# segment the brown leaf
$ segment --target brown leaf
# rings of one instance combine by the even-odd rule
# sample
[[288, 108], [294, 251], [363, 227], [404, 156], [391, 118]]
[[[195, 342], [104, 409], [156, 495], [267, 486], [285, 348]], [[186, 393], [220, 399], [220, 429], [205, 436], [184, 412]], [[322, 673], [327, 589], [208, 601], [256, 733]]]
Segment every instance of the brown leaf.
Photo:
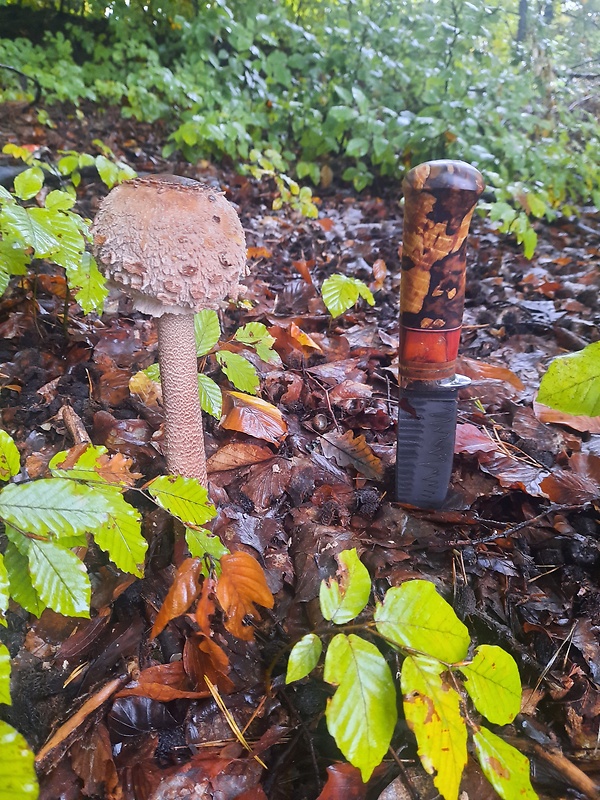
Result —
[[292, 261], [292, 265], [300, 274], [306, 283], [310, 285], [313, 285], [312, 277], [310, 273], [310, 269], [314, 267], [316, 263], [314, 259], [306, 260], [302, 259], [297, 261]]
[[169, 621], [185, 613], [200, 593], [201, 589], [199, 579], [202, 567], [202, 560], [198, 558], [189, 558], [182, 563], [178, 570], [173, 584], [170, 589], [156, 618], [149, 638], [154, 639], [164, 628]]
[[534, 402], [534, 411], [537, 418], [542, 422], [560, 424], [581, 432], [588, 432], [592, 434], [600, 434], [600, 416], [591, 417], [580, 415], [573, 415], [562, 412]]
[[351, 430], [342, 435], [334, 431], [322, 435], [322, 448], [325, 455], [335, 460], [340, 467], [352, 466], [369, 480], [381, 480], [384, 471], [381, 460], [373, 452], [363, 435], [355, 436]]
[[276, 458], [271, 462], [253, 466], [249, 472], [248, 479], [244, 482], [243, 489], [244, 494], [253, 502], [256, 508], [268, 508], [272, 500], [280, 497], [289, 484], [291, 472], [291, 465], [288, 459]]
[[221, 422], [221, 426], [227, 429], [241, 432], [257, 438], [265, 440], [279, 445], [281, 439], [287, 435], [287, 424], [278, 408], [271, 404], [256, 397], [238, 392], [231, 391], [225, 393], [225, 403], [228, 409], [225, 413], [225, 417]]
[[260, 565], [254, 558], [244, 551], [240, 551], [224, 555], [221, 559], [222, 574], [219, 579], [216, 592], [218, 600], [227, 617], [226, 628], [234, 635], [249, 641], [253, 639], [253, 628], [243, 624], [243, 616], [256, 614], [255, 602], [267, 608], [272, 608], [274, 604], [274, 598], [267, 585], [264, 573]]
[[206, 697], [210, 694], [207, 688], [199, 684], [199, 688], [193, 686], [186, 672], [183, 661], [179, 660], [150, 667], [142, 671], [134, 684], [127, 686], [119, 693], [117, 697], [141, 696], [160, 702], [169, 702], [173, 700], [186, 698], [191, 699]]
[[457, 371], [473, 379], [492, 379], [506, 382], [519, 391], [523, 391], [525, 387], [519, 377], [513, 372], [507, 368], [498, 366], [466, 357], [462, 356], [457, 359]]
[[184, 644], [183, 661], [186, 672], [193, 684], [197, 687], [207, 688], [205, 680], [205, 676], [224, 693], [231, 693], [235, 687], [228, 675], [230, 669], [229, 658], [223, 649], [213, 640], [200, 634], [188, 638]]
[[335, 763], [327, 767], [327, 781], [317, 800], [338, 800], [343, 797], [346, 800], [362, 800], [366, 797], [367, 785], [363, 783], [360, 772], [356, 767], [346, 763]]
[[533, 497], [546, 496], [541, 487], [541, 482], [548, 475], [548, 471], [518, 460], [506, 455], [499, 450], [488, 453], [482, 454], [479, 459], [480, 466], [483, 471], [497, 478], [500, 484], [506, 488], [520, 489]]
[[[132, 460], [121, 453], [112, 454], [104, 453], [97, 458], [94, 470], [99, 476], [109, 483], [133, 486], [142, 477], [141, 473], [131, 472]], [[72, 469], [86, 450], [90, 447], [90, 443], [82, 443], [71, 448], [67, 451], [64, 459], [56, 464], [57, 468]]]
[[162, 391], [161, 384], [153, 380], [143, 371], [139, 371], [129, 379], [129, 387], [130, 393], [136, 397], [148, 407], [159, 408], [162, 406]]
[[196, 610], [196, 620], [201, 631], [207, 636], [211, 636], [211, 629], [210, 618], [215, 612], [215, 604], [213, 598], [216, 582], [213, 577], [205, 577], [202, 583], [200, 596]]
[[387, 275], [387, 267], [385, 261], [382, 259], [377, 259], [374, 263], [372, 268], [374, 280], [370, 284], [371, 291], [376, 292], [382, 289]]
[[212, 456], [207, 460], [207, 470], [209, 474], [221, 471], [225, 471], [256, 464], [273, 458], [274, 454], [272, 450], [264, 446], [248, 443], [231, 443], [222, 447]]
[[469, 423], [457, 425], [456, 432], [455, 453], [465, 453], [472, 454], [478, 452], [491, 452], [498, 449], [498, 445], [484, 431]]
[[88, 737], [79, 739], [74, 742], [70, 752], [73, 769], [83, 781], [82, 793], [88, 797], [100, 795], [108, 800], [121, 800], [123, 795], [112, 754], [112, 748], [108, 731], [104, 723], [100, 722], [92, 727]]
[[562, 504], [582, 504], [598, 498], [600, 494], [600, 488], [597, 482], [590, 478], [566, 470], [556, 469], [541, 482], [541, 489], [552, 502]]

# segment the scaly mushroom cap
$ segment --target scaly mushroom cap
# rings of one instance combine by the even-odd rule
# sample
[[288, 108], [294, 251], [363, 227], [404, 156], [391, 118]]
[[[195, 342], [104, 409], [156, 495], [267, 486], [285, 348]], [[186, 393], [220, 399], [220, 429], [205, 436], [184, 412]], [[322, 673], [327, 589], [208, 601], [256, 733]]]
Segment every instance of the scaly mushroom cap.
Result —
[[113, 188], [101, 204], [92, 228], [95, 255], [100, 267], [109, 279], [126, 290], [133, 299], [135, 308], [144, 313], [160, 316], [167, 313], [182, 314], [217, 307], [220, 301], [228, 297], [237, 297], [240, 291], [239, 278], [245, 274], [246, 249], [244, 232], [236, 211], [219, 191], [187, 178], [162, 174], [128, 181]]

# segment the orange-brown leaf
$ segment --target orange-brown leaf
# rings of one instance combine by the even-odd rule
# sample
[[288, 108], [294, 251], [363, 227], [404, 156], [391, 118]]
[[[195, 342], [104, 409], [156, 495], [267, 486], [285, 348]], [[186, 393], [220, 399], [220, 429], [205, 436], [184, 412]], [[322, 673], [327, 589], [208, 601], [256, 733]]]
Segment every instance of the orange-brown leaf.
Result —
[[274, 458], [274, 452], [265, 446], [249, 443], [230, 443], [222, 447], [212, 456], [207, 460], [207, 470], [209, 474], [221, 471], [225, 471], [256, 464]]
[[334, 459], [342, 467], [350, 465], [367, 478], [371, 480], [378, 480], [382, 478], [384, 470], [381, 460], [372, 450], [366, 441], [364, 435], [355, 436], [351, 430], [342, 435], [334, 431], [332, 431], [323, 435], [322, 448], [325, 455]]
[[310, 269], [314, 267], [316, 263], [314, 259], [306, 260], [302, 259], [304, 260], [292, 261], [292, 265], [300, 274], [305, 282], [310, 285], [313, 285], [312, 277], [310, 273]]
[[205, 676], [224, 693], [231, 693], [235, 687], [228, 675], [230, 670], [229, 659], [226, 652], [213, 640], [200, 634], [188, 638], [184, 646], [183, 659], [185, 670], [191, 681], [199, 690], [208, 689], [205, 680]]
[[573, 415], [553, 409], [535, 402], [534, 403], [534, 412], [537, 418], [542, 422], [560, 424], [581, 432], [588, 432], [592, 434], [600, 434], [600, 416], [591, 417], [580, 415]]
[[277, 444], [287, 433], [287, 425], [279, 409], [273, 405], [259, 398], [239, 392], [230, 391], [225, 394], [225, 400], [227, 408], [226, 415], [221, 424], [224, 428], [237, 431]]
[[498, 366], [463, 356], [457, 360], [457, 368], [463, 374], [473, 379], [490, 379], [507, 382], [518, 391], [523, 391], [525, 385], [516, 374], [507, 368]]
[[253, 629], [243, 624], [243, 620], [246, 615], [256, 615], [255, 602], [267, 608], [273, 608], [274, 598], [267, 585], [264, 573], [259, 563], [246, 552], [239, 551], [234, 553], [224, 555], [221, 559], [222, 574], [219, 579], [216, 592], [218, 600], [227, 618], [225, 625], [230, 632], [239, 638], [250, 641], [253, 637]]
[[374, 280], [371, 282], [370, 287], [373, 292], [379, 291], [383, 288], [384, 282], [387, 275], [387, 267], [385, 261], [382, 259], [377, 259], [374, 263], [372, 268]]
[[177, 572], [175, 579], [155, 620], [151, 633], [151, 639], [157, 636], [164, 628], [169, 621], [185, 613], [198, 596], [201, 590], [199, 581], [202, 565], [202, 560], [198, 558], [189, 558], [182, 563]]
[[124, 688], [117, 696], [123, 697], [128, 696], [140, 696], [147, 697], [160, 702], [168, 702], [172, 700], [187, 698], [193, 699], [209, 696], [207, 687], [195, 689], [189, 679], [182, 661], [175, 661], [170, 663], [153, 666], [146, 669], [141, 672], [135, 684]]
[[215, 613], [215, 604], [213, 598], [216, 581], [210, 577], [205, 577], [202, 584], [200, 597], [196, 609], [196, 620], [200, 629], [206, 636], [210, 636], [211, 632], [210, 617]]
[[247, 259], [269, 258], [272, 256], [272, 252], [268, 249], [264, 247], [247, 247]]

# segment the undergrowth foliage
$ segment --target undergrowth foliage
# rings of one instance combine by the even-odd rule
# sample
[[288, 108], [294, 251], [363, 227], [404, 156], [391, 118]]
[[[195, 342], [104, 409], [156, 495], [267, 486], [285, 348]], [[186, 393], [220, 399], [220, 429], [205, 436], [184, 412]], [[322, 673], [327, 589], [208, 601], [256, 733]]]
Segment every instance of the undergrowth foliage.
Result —
[[[514, 0], [492, 6], [443, 0], [408, 2], [345, 0], [331, 4], [220, 0], [195, 9], [190, 5], [169, 2], [145, 12], [115, 3], [86, 5], [86, 19], [67, 23], [64, 33], [46, 33], [40, 46], [22, 38], [0, 40], [0, 61], [40, 80], [47, 102], [88, 100], [121, 105], [124, 115], [146, 120], [166, 119], [172, 130], [165, 154], [180, 150], [188, 160], [229, 158], [257, 177], [275, 180], [280, 198], [312, 217], [317, 212], [310, 188], [298, 186], [298, 179], [326, 186], [333, 176], [351, 182], [359, 192], [379, 176], [399, 179], [411, 165], [433, 158], [460, 158], [480, 168], [491, 192], [486, 207], [503, 231], [512, 232], [530, 257], [536, 245], [535, 219], [574, 214], [574, 203], [600, 203], [600, 129], [585, 81], [574, 68], [597, 48], [597, 11], [586, 6], [530, 21], [527, 37], [516, 42], [520, 5]], [[0, 74], [5, 100], [24, 95], [13, 72]], [[85, 28], [85, 21], [96, 21], [97, 33]]]
[[[323, 640], [328, 639], [322, 675], [324, 681], [336, 687], [325, 712], [329, 732], [348, 761], [359, 769], [365, 783], [391, 747], [397, 720], [397, 688], [385, 653], [391, 651], [403, 658], [400, 674], [400, 688], [405, 719], [415, 736], [421, 762], [444, 800], [457, 800], [463, 770], [466, 765], [469, 734], [483, 772], [503, 800], [536, 800], [530, 780], [528, 759], [478, 720], [482, 717], [496, 726], [511, 723], [521, 707], [521, 684], [517, 666], [512, 656], [498, 646], [482, 644], [471, 653], [469, 631], [430, 581], [411, 580], [389, 589], [373, 614], [356, 622], [368, 604], [372, 586], [369, 574], [354, 549], [339, 553], [339, 577], [321, 583], [320, 592], [321, 613], [333, 625], [328, 634], [309, 633], [295, 644], [290, 654], [285, 682], [302, 680], [317, 667], [323, 651]], [[352, 623], [352, 633], [336, 632], [332, 627]]]

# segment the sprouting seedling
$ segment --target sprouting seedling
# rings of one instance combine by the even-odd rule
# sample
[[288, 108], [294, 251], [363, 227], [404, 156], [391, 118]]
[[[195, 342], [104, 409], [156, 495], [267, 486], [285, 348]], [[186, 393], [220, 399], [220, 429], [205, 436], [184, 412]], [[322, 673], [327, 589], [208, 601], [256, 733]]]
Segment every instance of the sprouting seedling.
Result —
[[196, 478], [206, 486], [207, 478], [201, 410], [198, 393], [197, 362], [193, 315], [199, 310], [217, 307], [222, 299], [239, 294], [239, 278], [245, 272], [246, 252], [244, 231], [233, 207], [219, 191], [190, 179], [169, 175], [156, 175], [127, 182], [113, 189], [102, 203], [93, 226], [96, 258], [107, 277], [130, 294], [137, 310], [158, 318], [158, 347], [164, 406], [167, 468], [171, 473]]

